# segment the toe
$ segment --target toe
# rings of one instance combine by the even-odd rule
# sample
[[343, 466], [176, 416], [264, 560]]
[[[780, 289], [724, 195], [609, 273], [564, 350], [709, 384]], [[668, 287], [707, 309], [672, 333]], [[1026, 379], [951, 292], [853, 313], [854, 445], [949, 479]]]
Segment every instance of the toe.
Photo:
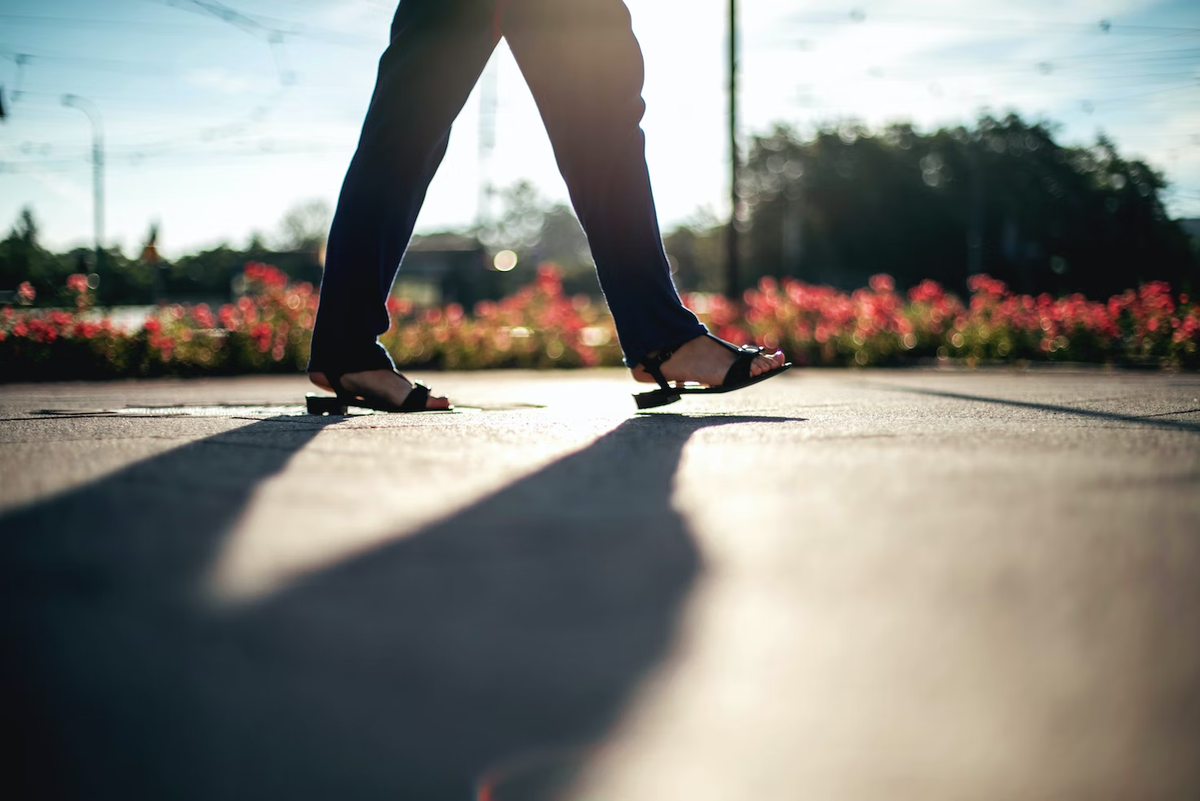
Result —
[[437, 396], [430, 396], [426, 402], [426, 408], [433, 410], [445, 410], [450, 408], [451, 404], [448, 398]]
[[752, 376], [758, 376], [768, 371], [774, 367], [774, 363], [768, 358], [760, 356], [756, 357], [752, 365], [751, 372]]
[[761, 375], [782, 367], [786, 361], [783, 350], [776, 350], [774, 354], [758, 356], [754, 363], [754, 375]]

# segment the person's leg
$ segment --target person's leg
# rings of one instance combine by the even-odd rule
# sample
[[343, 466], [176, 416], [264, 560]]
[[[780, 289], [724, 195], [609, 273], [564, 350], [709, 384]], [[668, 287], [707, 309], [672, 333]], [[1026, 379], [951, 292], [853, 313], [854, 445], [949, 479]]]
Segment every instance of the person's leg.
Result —
[[640, 125], [645, 106], [642, 99], [643, 61], [627, 10], [621, 0], [503, 0], [501, 27], [539, 107], [578, 217], [587, 235], [603, 291], [614, 319], [627, 364], [632, 368], [650, 351], [678, 346], [705, 333], [705, 327], [680, 303], [663, 249], [644, 153], [644, 137]]
[[341, 374], [393, 369], [389, 355], [375, 340], [390, 325], [385, 303], [431, 180], [445, 152], [451, 124], [460, 111], [495, 46], [494, 0], [401, 0], [392, 25], [391, 42], [380, 61], [377, 83], [357, 148], [343, 185], [330, 234], [309, 363], [309, 372]]

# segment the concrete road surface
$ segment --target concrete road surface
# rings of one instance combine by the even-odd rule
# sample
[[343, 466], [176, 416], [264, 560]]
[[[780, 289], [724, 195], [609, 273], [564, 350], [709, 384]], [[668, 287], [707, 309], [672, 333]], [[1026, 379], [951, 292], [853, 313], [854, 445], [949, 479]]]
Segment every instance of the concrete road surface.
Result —
[[457, 414], [302, 417], [303, 378], [0, 386], [0, 735], [0, 796], [15, 799], [563, 799], [599, 801], [880, 801], [1200, 799], [1200, 376], [1092, 371], [929, 371], [795, 372], [745, 391], [636, 414], [623, 372], [439, 374], [425, 377], [462, 405]]

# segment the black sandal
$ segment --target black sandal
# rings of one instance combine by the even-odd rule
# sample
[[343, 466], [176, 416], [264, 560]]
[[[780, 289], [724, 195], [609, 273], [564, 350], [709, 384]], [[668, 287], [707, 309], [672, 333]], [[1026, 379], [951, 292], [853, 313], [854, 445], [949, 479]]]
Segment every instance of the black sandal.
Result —
[[706, 335], [738, 355], [726, 374], [721, 384], [710, 387], [690, 386], [686, 383], [671, 385], [663, 375], [660, 367], [676, 353], [674, 349], [662, 351], [655, 355], [645, 357], [640, 364], [659, 383], [659, 389], [633, 394], [638, 409], [648, 409], [666, 405], [679, 401], [684, 394], [718, 394], [745, 388], [784, 372], [793, 366], [791, 362], [756, 376], [751, 376], [751, 367], [755, 357], [763, 354], [766, 349], [756, 346], [736, 346], [708, 333]]
[[377, 411], [395, 413], [405, 413], [431, 411], [451, 411], [455, 408], [451, 405], [445, 409], [429, 409], [426, 405], [431, 393], [429, 387], [419, 382], [411, 382], [412, 388], [402, 403], [398, 405], [372, 394], [355, 394], [345, 389], [340, 382], [341, 374], [325, 373], [325, 378], [336, 393], [334, 397], [317, 395], [312, 393], [306, 394], [306, 406], [308, 414], [321, 415], [346, 415], [350, 406], [371, 409]]

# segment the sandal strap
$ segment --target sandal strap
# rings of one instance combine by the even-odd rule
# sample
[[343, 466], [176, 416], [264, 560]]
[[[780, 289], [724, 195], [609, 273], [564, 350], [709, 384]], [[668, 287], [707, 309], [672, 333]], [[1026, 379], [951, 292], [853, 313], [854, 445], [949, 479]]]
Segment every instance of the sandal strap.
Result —
[[710, 333], [706, 333], [708, 337], [727, 349], [736, 353], [745, 353], [760, 354], [766, 350], [763, 346], [747, 345], [737, 346]]
[[430, 396], [430, 388], [419, 382], [413, 382], [413, 387], [399, 407], [400, 411], [421, 411], [426, 409], [428, 399]]
[[742, 350], [728, 370], [720, 386], [732, 386], [748, 382], [751, 378], [751, 370], [755, 359], [760, 351]]
[[[737, 346], [718, 337], [710, 332], [705, 332], [707, 336], [725, 348], [739, 355], [724, 376], [722, 387], [735, 382], [741, 383], [751, 379], [751, 367], [755, 357], [766, 351], [764, 347], [752, 345]], [[676, 349], [665, 349], [654, 355], [644, 357], [640, 364], [657, 382], [665, 390], [673, 389], [662, 373], [661, 366], [674, 355]]]
[[739, 354], [728, 370], [720, 386], [730, 386], [748, 382], [751, 378], [751, 371], [754, 359], [765, 351], [764, 347], [753, 345], [736, 346], [709, 333], [709, 337], [729, 350]]
[[[411, 382], [413, 387], [400, 405], [394, 408], [399, 411], [422, 411], [426, 409], [431, 392], [430, 388], [420, 382]], [[359, 398], [355, 394], [346, 390], [340, 380], [344, 373], [326, 373], [325, 376], [330, 386], [338, 397], [352, 403]], [[402, 374], [396, 374], [408, 381]], [[378, 404], [371, 406], [376, 409]]]
[[643, 368], [654, 378], [661, 388], [667, 390], [671, 389], [661, 370], [661, 366], [674, 355], [675, 349], [666, 349], [652, 356], [646, 355], [640, 363]]

